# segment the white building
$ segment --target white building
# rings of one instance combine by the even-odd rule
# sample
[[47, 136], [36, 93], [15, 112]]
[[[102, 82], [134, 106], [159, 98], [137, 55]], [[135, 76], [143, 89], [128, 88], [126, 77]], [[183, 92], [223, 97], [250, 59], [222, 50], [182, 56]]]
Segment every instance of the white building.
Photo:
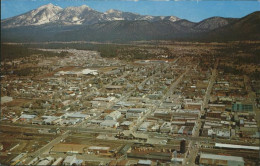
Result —
[[209, 129], [208, 132], [208, 136], [216, 135], [218, 137], [226, 138], [230, 138], [230, 136], [231, 134], [229, 129]]
[[97, 75], [98, 74], [97, 70], [85, 69], [83, 71], [82, 69], [82, 74], [85, 75]]
[[181, 126], [181, 127], [178, 132], [178, 134], [183, 134], [184, 130], [186, 126]]
[[37, 166], [48, 165], [50, 165], [54, 160], [55, 159], [51, 157], [47, 157], [45, 158], [38, 163]]
[[70, 166], [75, 163], [77, 159], [76, 156], [77, 155], [72, 155], [74, 156], [67, 156], [63, 162], [63, 165], [66, 166]]
[[20, 117], [20, 119], [32, 120], [33, 119], [37, 116], [35, 115], [22, 114]]
[[121, 112], [117, 111], [114, 111], [112, 112], [104, 118], [106, 119], [104, 120], [114, 120], [115, 121], [121, 117]]
[[100, 126], [105, 127], [109, 127], [113, 128], [114, 127], [115, 128], [119, 126], [119, 123], [113, 120], [107, 120], [103, 121], [101, 124], [100, 122]]

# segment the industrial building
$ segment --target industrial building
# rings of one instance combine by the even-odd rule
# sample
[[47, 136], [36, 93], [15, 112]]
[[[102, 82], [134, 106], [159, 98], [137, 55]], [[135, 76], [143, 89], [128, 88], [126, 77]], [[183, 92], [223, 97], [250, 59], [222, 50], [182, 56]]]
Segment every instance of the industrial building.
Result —
[[245, 161], [244, 160], [242, 157], [230, 156], [220, 155], [210, 154], [202, 153], [200, 156], [200, 160], [199, 160], [201, 165], [211, 165], [228, 166], [244, 166]]

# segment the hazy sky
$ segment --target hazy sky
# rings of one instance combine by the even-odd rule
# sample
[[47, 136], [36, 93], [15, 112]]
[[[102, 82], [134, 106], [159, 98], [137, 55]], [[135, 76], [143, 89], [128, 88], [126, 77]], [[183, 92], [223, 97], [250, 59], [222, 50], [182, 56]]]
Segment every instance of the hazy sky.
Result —
[[69, 6], [80, 6], [85, 4], [94, 9], [98, 11], [102, 12], [106, 11], [110, 9], [115, 9], [124, 11], [133, 12], [145, 15], [164, 16], [168, 16], [172, 15], [181, 18], [196, 22], [200, 21], [206, 18], [214, 16], [231, 17], [239, 18], [244, 16], [255, 11], [260, 11], [260, 1], [237, 1], [239, 0], [227, 1], [222, 0], [215, 1], [211, 0], [193, 1], [183, 1], [177, 0], [173, 1], [169, 0], [124, 0], [120, 1], [116, 0], [1, 0], [1, 19], [3, 19], [18, 15], [34, 9], [46, 4], [51, 3], [60, 7], [65, 8]]

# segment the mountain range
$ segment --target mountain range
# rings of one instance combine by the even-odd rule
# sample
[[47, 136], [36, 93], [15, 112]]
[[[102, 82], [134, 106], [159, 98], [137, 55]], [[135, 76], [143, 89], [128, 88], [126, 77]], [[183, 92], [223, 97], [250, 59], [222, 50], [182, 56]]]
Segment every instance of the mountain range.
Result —
[[15, 42], [63, 41], [108, 41], [117, 42], [143, 40], [179, 40], [214, 41], [247, 40], [259, 40], [260, 36], [259, 32], [260, 26], [260, 12], [254, 12], [242, 18], [234, 18], [212, 17], [197, 23], [193, 22], [173, 16], [155, 16], [143, 15], [111, 9], [103, 13], [92, 9], [85, 5], [77, 7], [68, 7], [64, 9], [58, 6], [51, 4], [47, 4], [24, 14], [7, 19], [1, 20], [1, 37], [2, 41]]
[[50, 3], [50, 4], [45, 5], [21, 15], [6, 19], [1, 21], [3, 28], [9, 28], [23, 26], [39, 25], [48, 24], [71, 25], [87, 25], [96, 23], [112, 21], [121, 20], [126, 20], [130, 21], [137, 20], [145, 20], [153, 22], [153, 21], [166, 20], [174, 22], [180, 19], [174, 16], [157, 16], [141, 15], [134, 13], [127, 12], [123, 12], [118, 10], [111, 9], [103, 13], [96, 11], [85, 5], [77, 7], [68, 7], [64, 9], [58, 6], [56, 6]]

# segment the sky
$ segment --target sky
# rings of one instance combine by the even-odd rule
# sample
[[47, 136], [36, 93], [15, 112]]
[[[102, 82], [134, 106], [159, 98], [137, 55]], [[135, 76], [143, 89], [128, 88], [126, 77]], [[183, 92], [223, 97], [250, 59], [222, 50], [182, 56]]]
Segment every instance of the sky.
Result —
[[115, 0], [1, 0], [1, 19], [12, 17], [29, 11], [37, 8], [43, 5], [50, 3], [65, 8], [69, 6], [80, 6], [84, 4], [100, 12], [104, 12], [110, 9], [115, 9], [123, 11], [138, 13], [143, 15], [164, 16], [176, 16], [180, 18], [190, 20], [188, 21], [198, 22], [204, 19], [215, 16], [228, 17], [236, 18], [240, 18], [249, 14], [255, 11], [260, 11], [260, 0], [249, 0], [245, 1], [235, 0], [231, 1], [219, 0], [195, 0], [191, 1], [177, 0]]

